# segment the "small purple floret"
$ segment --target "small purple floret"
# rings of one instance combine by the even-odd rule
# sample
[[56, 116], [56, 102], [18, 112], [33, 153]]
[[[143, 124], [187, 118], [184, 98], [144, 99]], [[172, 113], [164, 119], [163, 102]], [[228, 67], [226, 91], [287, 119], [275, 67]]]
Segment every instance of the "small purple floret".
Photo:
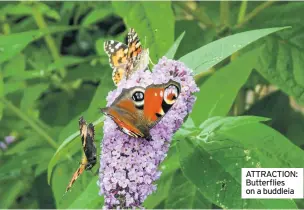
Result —
[[0, 147], [2, 150], [6, 150], [7, 148], [7, 146], [4, 142], [0, 141]]
[[136, 86], [146, 87], [152, 84], [161, 84], [166, 83], [171, 79], [181, 84], [181, 92], [176, 102], [156, 126], [149, 131], [152, 137], [152, 142], [141, 138], [134, 138], [127, 135], [120, 131], [111, 118], [107, 117], [104, 123], [104, 135], [101, 147], [102, 151], [100, 162], [99, 182], [100, 188], [100, 195], [105, 195], [104, 208], [128, 208], [141, 207], [146, 197], [156, 190], [156, 185], [153, 183], [160, 177], [161, 173], [158, 169], [159, 164], [163, 161], [169, 148], [173, 134], [180, 128], [185, 118], [191, 111], [196, 98], [192, 93], [200, 91], [194, 81], [192, 71], [181, 62], [168, 59], [164, 57], [154, 67], [152, 72], [140, 70], [136, 72], [127, 80], [122, 80], [117, 89], [109, 93], [107, 97], [107, 106], [111, 105], [114, 100], [119, 96], [124, 88], [130, 88]]
[[14, 142], [16, 138], [15, 136], [8, 136], [4, 137], [4, 139], [7, 145], [8, 145]]

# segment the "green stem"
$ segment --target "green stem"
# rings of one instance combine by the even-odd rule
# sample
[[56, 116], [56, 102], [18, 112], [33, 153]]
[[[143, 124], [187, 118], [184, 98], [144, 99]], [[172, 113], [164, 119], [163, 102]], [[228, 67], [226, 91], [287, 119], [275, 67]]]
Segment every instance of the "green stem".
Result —
[[[238, 16], [237, 24], [241, 23], [244, 20], [247, 8], [247, 0], [243, 0], [241, 4]], [[233, 53], [230, 58], [231, 61], [235, 60], [239, 54], [238, 50], [237, 52]]]
[[[47, 45], [55, 62], [59, 62], [60, 60], [60, 55], [57, 48], [54, 40], [51, 35], [46, 35], [44, 38]], [[39, 29], [47, 29], [48, 27], [42, 15], [38, 9], [34, 6], [33, 7], [33, 16]], [[61, 77], [63, 77], [66, 75], [66, 71], [63, 67], [59, 69], [59, 74], [60, 72]]]
[[0, 21], [4, 22], [3, 23], [3, 25], [2, 30], [4, 35], [6, 35], [10, 34], [11, 30], [10, 31], [10, 26], [6, 21], [6, 16], [2, 15], [4, 16], [0, 16]]
[[50, 144], [53, 148], [57, 149], [58, 147], [57, 143], [41, 128], [31, 119], [27, 116], [19, 109], [10, 102], [8, 101], [4, 98], [0, 98], [0, 101], [8, 108], [12, 111], [21, 119], [28, 123], [33, 129], [34, 130]]
[[208, 27], [213, 27], [215, 26], [211, 19], [208, 16], [205, 12], [202, 12], [191, 9], [187, 4], [189, 2], [182, 2], [176, 1], [174, 5], [178, 6], [190, 15], [192, 15], [193, 18]]
[[229, 1], [223, 0], [220, 3], [220, 21], [222, 26], [229, 26], [230, 24], [230, 16]]
[[244, 20], [247, 8], [247, 0], [243, 0], [241, 4], [239, 12], [238, 17], [237, 23], [239, 24], [240, 23]]
[[266, 2], [265, 2], [261, 4], [257, 7], [244, 18], [242, 22], [238, 23], [235, 28], [239, 28], [241, 27], [256, 16], [265, 9], [270, 6], [277, 1], [268, 1]]

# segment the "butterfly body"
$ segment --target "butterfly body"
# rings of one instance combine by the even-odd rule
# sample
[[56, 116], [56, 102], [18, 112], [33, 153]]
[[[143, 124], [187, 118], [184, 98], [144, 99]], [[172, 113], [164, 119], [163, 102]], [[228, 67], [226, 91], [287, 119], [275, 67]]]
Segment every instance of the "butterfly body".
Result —
[[113, 120], [123, 132], [133, 137], [151, 139], [150, 129], [158, 123], [165, 114], [166, 114], [176, 101], [181, 89], [180, 84], [172, 80], [165, 84], [155, 85], [153, 84], [145, 88], [141, 87], [135, 87], [127, 89], [123, 89], [122, 93], [117, 97], [110, 107], [105, 108], [101, 109], [102, 112], [112, 118]]
[[117, 86], [122, 79], [124, 78], [128, 79], [132, 74], [134, 72], [141, 69], [147, 69], [149, 62], [149, 49], [143, 49], [137, 34], [133, 28], [131, 28], [128, 34], [128, 43], [127, 45], [123, 43], [116, 41], [112, 40], [104, 42], [104, 49], [106, 53], [107, 53], [109, 57], [109, 61], [110, 65], [113, 70], [112, 78], [115, 85]]
[[83, 150], [88, 162], [86, 165], [86, 170], [90, 170], [96, 163], [96, 155], [97, 151], [96, 146], [94, 142], [95, 133], [93, 124], [91, 123], [88, 125], [87, 126], [85, 120], [81, 117], [79, 121], [79, 125], [82, 142], [83, 148]]
[[94, 131], [94, 127], [92, 123], [91, 122], [88, 126], [85, 120], [84, 120], [82, 116], [79, 121], [79, 126], [82, 143], [82, 147], [84, 152], [79, 168], [75, 171], [66, 189], [66, 193], [68, 192], [74, 183], [82, 173], [86, 170], [90, 170], [95, 166], [97, 161], [96, 156], [96, 147], [94, 141], [95, 132]]

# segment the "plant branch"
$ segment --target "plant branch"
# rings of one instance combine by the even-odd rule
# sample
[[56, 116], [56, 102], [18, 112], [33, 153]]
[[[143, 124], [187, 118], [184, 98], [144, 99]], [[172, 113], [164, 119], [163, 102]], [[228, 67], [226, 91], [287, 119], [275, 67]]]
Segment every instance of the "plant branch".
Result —
[[4, 15], [2, 16], [0, 16], [0, 21], [3, 22], [2, 30], [4, 35], [7, 35], [11, 33], [9, 32], [11, 32], [9, 23], [6, 22], [6, 16]]
[[[44, 38], [47, 45], [55, 62], [59, 62], [60, 60], [60, 55], [57, 48], [54, 40], [51, 35], [46, 35]], [[48, 27], [42, 15], [38, 9], [34, 6], [33, 7], [33, 16], [39, 29], [47, 29]], [[66, 71], [64, 67], [63, 67], [59, 69], [59, 74], [60, 72], [61, 77], [63, 77], [66, 75]]]
[[273, 1], [268, 1], [261, 4], [257, 7], [244, 18], [242, 22], [238, 23], [235, 27], [235, 28], [239, 28], [241, 27], [256, 16], [265, 9], [270, 6], [277, 1], [275, 0]]
[[58, 147], [57, 143], [54, 141], [52, 137], [51, 137], [41, 128], [31, 119], [26, 115], [18, 108], [4, 98], [0, 98], [0, 102], [2, 102], [8, 108], [12, 111], [21, 119], [28, 123], [32, 128], [34, 130], [50, 144], [53, 148], [57, 149]]
[[205, 12], [201, 12], [194, 10], [193, 10], [188, 6], [185, 4], [188, 2], [180, 2], [176, 1], [174, 5], [178, 6], [179, 7], [184, 10], [184, 11], [190, 15], [196, 20], [197, 20], [203, 24], [208, 27], [213, 27], [215, 26], [211, 19], [209, 18]]
[[230, 14], [229, 5], [229, 1], [223, 0], [220, 3], [220, 22], [222, 26], [229, 26], [230, 22]]
[[246, 14], [247, 6], [247, 0], [243, 0], [241, 4], [238, 16], [237, 24], [241, 23], [244, 19]]

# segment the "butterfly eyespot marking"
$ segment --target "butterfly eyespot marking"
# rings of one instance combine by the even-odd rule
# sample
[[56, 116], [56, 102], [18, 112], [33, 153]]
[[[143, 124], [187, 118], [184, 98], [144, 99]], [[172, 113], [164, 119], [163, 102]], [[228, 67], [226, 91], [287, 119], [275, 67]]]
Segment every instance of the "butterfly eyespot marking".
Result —
[[144, 103], [144, 99], [145, 89], [141, 88], [137, 88], [135, 89], [134, 89], [131, 97], [136, 107], [136, 108], [141, 109], [143, 109]]
[[179, 94], [179, 88], [175, 85], [170, 85], [165, 89], [164, 94], [164, 101], [168, 104], [170, 105], [174, 104]]
[[135, 91], [137, 92], [133, 93], [132, 98], [135, 102], [139, 102], [144, 100], [144, 93], [140, 91]]

